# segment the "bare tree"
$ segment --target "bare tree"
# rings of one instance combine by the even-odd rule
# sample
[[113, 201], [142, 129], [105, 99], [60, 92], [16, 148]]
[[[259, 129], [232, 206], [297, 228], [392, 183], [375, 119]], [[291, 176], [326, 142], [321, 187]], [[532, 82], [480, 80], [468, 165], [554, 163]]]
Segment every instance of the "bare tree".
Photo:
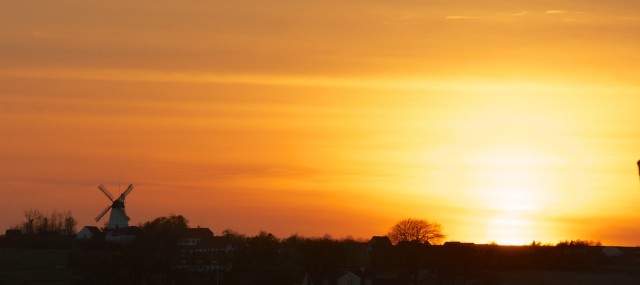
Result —
[[58, 212], [54, 210], [51, 214], [47, 214], [35, 209], [28, 209], [23, 212], [26, 220], [26, 221], [18, 226], [25, 234], [39, 234], [43, 233], [64, 231], [70, 234], [74, 233], [77, 222], [73, 217], [71, 211], [63, 212]]
[[48, 230], [51, 231], [56, 231], [62, 228], [62, 224], [61, 213], [58, 213], [55, 209], [50, 215], [49, 221], [49, 225]]
[[26, 234], [32, 234], [36, 233], [37, 229], [37, 225], [39, 225], [44, 216], [41, 212], [35, 209], [28, 209], [24, 211], [24, 214], [26, 221], [24, 224], [23, 229]]
[[437, 223], [431, 223], [426, 220], [412, 219], [404, 219], [395, 224], [389, 231], [388, 236], [393, 244], [397, 244], [400, 242], [416, 242], [426, 244], [438, 244], [446, 237], [442, 232], [442, 226]]
[[64, 225], [63, 229], [68, 233], [71, 234], [75, 233], [76, 229], [77, 222], [74, 217], [73, 219], [72, 213], [71, 211], [67, 211], [67, 212], [63, 214], [64, 221]]

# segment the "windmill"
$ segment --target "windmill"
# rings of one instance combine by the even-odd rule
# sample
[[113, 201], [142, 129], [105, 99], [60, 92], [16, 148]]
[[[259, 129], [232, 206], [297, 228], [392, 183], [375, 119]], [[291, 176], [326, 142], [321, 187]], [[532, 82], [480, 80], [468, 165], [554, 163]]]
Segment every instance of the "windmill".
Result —
[[114, 197], [103, 185], [99, 185], [98, 188], [101, 192], [105, 194], [112, 204], [107, 207], [94, 219], [98, 222], [110, 209], [111, 211], [108, 223], [106, 229], [111, 231], [119, 229], [128, 227], [129, 217], [126, 215], [124, 202], [127, 195], [133, 190], [134, 187], [131, 183], [126, 190], [115, 200]]

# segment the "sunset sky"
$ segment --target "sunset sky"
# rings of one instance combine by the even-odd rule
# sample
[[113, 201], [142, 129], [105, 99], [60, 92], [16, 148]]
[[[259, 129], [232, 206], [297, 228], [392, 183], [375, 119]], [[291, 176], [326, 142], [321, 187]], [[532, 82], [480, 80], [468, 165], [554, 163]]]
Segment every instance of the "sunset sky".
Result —
[[96, 188], [102, 183], [116, 194], [132, 182], [137, 188], [127, 198], [126, 209], [133, 225], [170, 213], [186, 215], [192, 226], [208, 226], [217, 234], [228, 228], [250, 235], [265, 230], [283, 238], [292, 234], [364, 238], [384, 234], [395, 222], [405, 218], [418, 218], [441, 223], [448, 240], [482, 243], [527, 244], [533, 240], [551, 243], [569, 239], [597, 240], [610, 245], [640, 245], [640, 184], [636, 163], [640, 154], [640, 2], [627, 0], [481, 1], [462, 0], [402, 1], [270, 1], [250, 0], [228, 1], [4, 1], [0, 2], [0, 232], [22, 221], [24, 209], [72, 211], [80, 225], [103, 225], [92, 220], [109, 202]]

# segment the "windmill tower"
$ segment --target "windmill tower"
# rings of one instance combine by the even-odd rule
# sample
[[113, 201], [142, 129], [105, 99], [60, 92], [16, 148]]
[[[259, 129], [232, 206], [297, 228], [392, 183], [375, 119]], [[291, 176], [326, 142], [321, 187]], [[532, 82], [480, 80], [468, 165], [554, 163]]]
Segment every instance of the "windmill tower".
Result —
[[134, 187], [131, 183], [126, 190], [115, 200], [114, 197], [103, 185], [99, 185], [98, 189], [107, 196], [107, 198], [113, 203], [106, 208], [94, 219], [98, 222], [110, 209], [111, 211], [108, 223], [106, 229], [108, 231], [112, 231], [128, 227], [128, 221], [130, 220], [125, 211], [125, 206], [124, 202], [127, 195], [133, 190]]

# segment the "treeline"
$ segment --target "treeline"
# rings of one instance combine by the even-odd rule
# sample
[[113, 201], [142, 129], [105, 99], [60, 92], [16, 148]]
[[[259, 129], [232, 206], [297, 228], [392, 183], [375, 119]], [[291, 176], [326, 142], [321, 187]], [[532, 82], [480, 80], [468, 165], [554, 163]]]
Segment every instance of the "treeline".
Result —
[[28, 209], [24, 211], [24, 221], [11, 227], [10, 230], [19, 230], [21, 234], [30, 235], [56, 233], [70, 235], [75, 234], [76, 230], [77, 222], [70, 211], [62, 212], [58, 212], [55, 210], [50, 213], [43, 212], [35, 209]]
[[177, 239], [188, 226], [188, 220], [181, 215], [172, 215], [164, 217], [159, 217], [151, 221], [139, 224], [141, 232], [131, 244], [120, 244], [108, 242], [103, 240], [79, 241], [79, 247], [69, 256], [69, 266], [81, 276], [85, 284], [175, 284], [181, 274], [171, 269], [176, 264], [177, 248]]
[[[266, 231], [250, 236], [227, 229], [216, 236], [224, 240], [231, 250], [220, 253], [204, 255], [197, 258], [197, 263], [222, 265], [214, 271], [196, 272], [179, 268], [181, 254], [185, 254], [185, 248], [179, 246], [177, 241], [189, 227], [187, 219], [180, 215], [170, 215], [139, 224], [140, 233], [131, 244], [110, 243], [103, 240], [82, 240], [63, 243], [69, 250], [68, 267], [79, 275], [80, 284], [195, 284], [300, 284], [305, 275], [315, 278], [314, 284], [319, 284], [348, 270], [360, 276], [374, 280], [373, 284], [502, 284], [500, 271], [586, 271], [601, 270], [616, 265], [633, 265], [638, 256], [628, 254], [612, 257], [605, 255], [599, 242], [580, 240], [564, 241], [554, 245], [543, 245], [535, 242], [527, 246], [501, 246], [493, 244], [483, 245], [450, 242], [443, 245], [433, 245], [426, 240], [407, 238], [393, 243], [385, 236], [374, 237], [370, 240], [335, 239], [328, 236], [315, 238], [296, 235], [281, 239]], [[50, 215], [25, 210], [26, 219], [19, 227], [37, 236], [38, 232], [58, 227], [71, 214], [61, 215], [55, 212]], [[42, 242], [31, 242], [35, 246], [41, 246]]]
[[226, 284], [289, 284], [300, 283], [305, 274], [328, 276], [334, 276], [343, 270], [354, 270], [359, 271], [370, 264], [367, 252], [367, 243], [348, 239], [333, 239], [328, 236], [316, 238], [309, 238], [296, 235], [283, 239], [279, 239], [267, 232], [262, 232], [255, 236], [248, 237], [243, 235], [239, 235], [227, 230], [224, 234], [233, 242], [235, 250], [230, 256], [230, 262], [233, 266], [232, 270], [225, 275]]
[[[233, 247], [232, 251], [221, 256], [216, 262], [228, 264], [228, 268], [213, 272], [193, 272], [186, 270], [176, 270], [180, 248], [168, 237], [177, 235], [168, 231], [149, 231], [150, 224], [146, 224], [141, 235], [131, 244], [123, 246], [100, 242], [84, 243], [82, 250], [75, 251], [70, 257], [69, 266], [81, 275], [83, 281], [89, 284], [149, 284], [291, 284], [300, 283], [306, 273], [317, 275], [332, 276], [344, 270], [359, 270], [367, 264], [366, 242], [350, 240], [339, 240], [328, 237], [314, 238], [293, 236], [282, 240], [269, 233], [262, 232], [254, 236], [248, 236], [229, 230], [224, 231], [222, 235]], [[155, 228], [168, 229], [163, 226]]]
[[[143, 227], [145, 233], [133, 243], [125, 247], [114, 247], [103, 251], [79, 252], [70, 263], [90, 284], [106, 284], [128, 280], [123, 284], [139, 284], [157, 281], [180, 284], [299, 284], [305, 275], [316, 277], [316, 285], [326, 278], [330, 280], [346, 270], [370, 279], [397, 284], [462, 284], [474, 279], [475, 284], [502, 284], [501, 271], [590, 271], [599, 270], [620, 262], [632, 262], [632, 258], [625, 260], [607, 257], [598, 243], [582, 241], [570, 241], [552, 245], [507, 246], [448, 243], [441, 245], [432, 245], [416, 242], [401, 242], [395, 245], [384, 242], [384, 236], [365, 241], [349, 239], [334, 239], [328, 236], [315, 238], [295, 235], [281, 239], [265, 231], [251, 237], [231, 230], [224, 230], [221, 235], [232, 245], [233, 250], [218, 258], [215, 262], [230, 264], [229, 268], [213, 272], [192, 272], [185, 270], [175, 270], [179, 249], [172, 237], [178, 236], [183, 224], [172, 218], [161, 218], [169, 223], [148, 222]], [[210, 262], [203, 258], [202, 263]]]

